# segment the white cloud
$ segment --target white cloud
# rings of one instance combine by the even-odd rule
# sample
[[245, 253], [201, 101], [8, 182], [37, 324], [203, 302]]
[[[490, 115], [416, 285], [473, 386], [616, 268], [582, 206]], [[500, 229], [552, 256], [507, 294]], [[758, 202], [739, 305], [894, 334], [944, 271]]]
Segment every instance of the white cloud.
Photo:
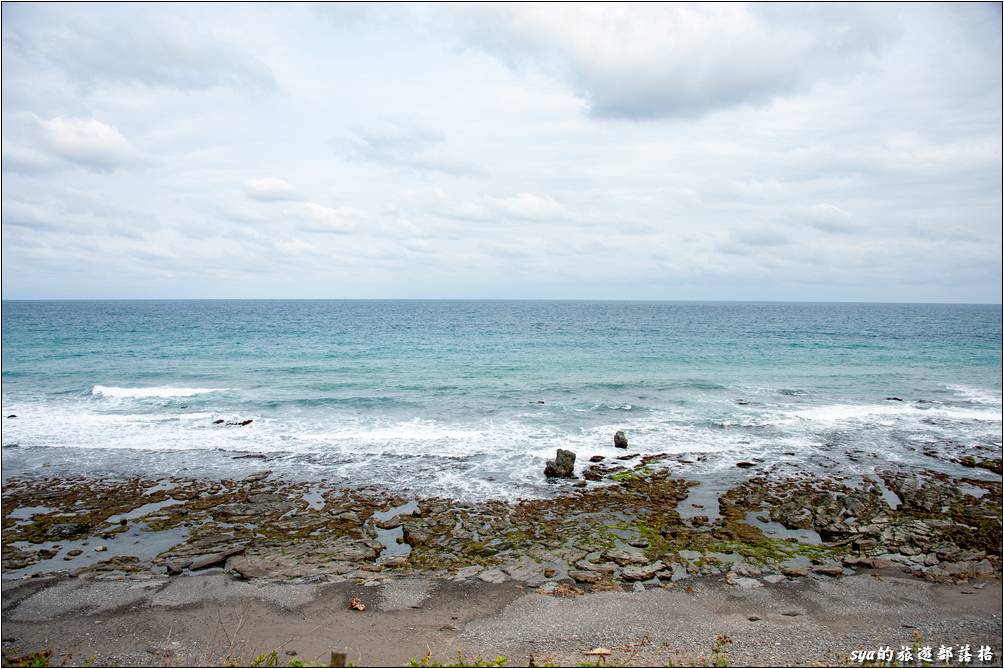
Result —
[[31, 112], [6, 116], [12, 134], [18, 138], [19, 144], [5, 135], [4, 140], [4, 159], [12, 162], [8, 169], [28, 171], [35, 171], [63, 164], [70, 164], [96, 171], [110, 171], [141, 161], [140, 153], [122, 134], [117, 128], [95, 118], [58, 116], [44, 120]]
[[335, 208], [324, 206], [314, 202], [300, 202], [289, 206], [286, 210], [289, 216], [299, 222], [295, 225], [300, 230], [319, 233], [330, 233], [343, 234], [353, 231], [358, 225], [359, 213], [349, 208]]
[[264, 177], [247, 181], [245, 185], [245, 191], [250, 198], [261, 201], [278, 201], [295, 200], [300, 198], [295, 188], [288, 182], [282, 179], [271, 177]]
[[494, 203], [497, 209], [508, 216], [521, 219], [536, 221], [542, 221], [551, 220], [563, 217], [566, 213], [565, 207], [550, 197], [526, 192], [522, 192], [507, 198], [495, 199]]
[[853, 68], [862, 55], [871, 52], [889, 37], [890, 29], [872, 10], [846, 7], [840, 11], [805, 12], [795, 6], [784, 11], [732, 3], [671, 3], [631, 4], [581, 3], [568, 5], [545, 3], [505, 3], [459, 6], [471, 46], [485, 49], [517, 67], [541, 67], [571, 85], [597, 116], [632, 118], [684, 117], [745, 103], [761, 104]]

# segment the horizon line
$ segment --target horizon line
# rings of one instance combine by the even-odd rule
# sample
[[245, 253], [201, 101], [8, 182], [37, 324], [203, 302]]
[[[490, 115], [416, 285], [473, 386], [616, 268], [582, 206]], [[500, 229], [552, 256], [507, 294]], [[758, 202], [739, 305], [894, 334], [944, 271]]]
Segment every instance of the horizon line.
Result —
[[205, 302], [266, 301], [279, 302], [283, 301], [346, 302], [494, 302], [604, 302], [645, 303], [713, 303], [736, 304], [881, 304], [1003, 306], [1001, 302], [953, 301], [949, 302], [937, 301], [878, 300], [834, 299], [772, 299], [758, 300], [717, 298], [703, 299], [661, 299], [657, 298], [643, 299], [621, 298], [453, 298], [449, 297], [433, 298], [327, 298], [273, 297], [257, 298], [253, 297], [175, 298], [152, 297], [148, 298], [106, 297], [67, 298], [59, 297], [24, 298], [12, 298], [2, 297], [0, 301], [5, 302]]

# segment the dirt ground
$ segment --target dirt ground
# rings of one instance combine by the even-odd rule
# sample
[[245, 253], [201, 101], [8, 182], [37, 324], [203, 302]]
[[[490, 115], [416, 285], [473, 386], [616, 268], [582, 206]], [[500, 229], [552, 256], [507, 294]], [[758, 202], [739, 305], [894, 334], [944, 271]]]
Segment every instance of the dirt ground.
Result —
[[[1000, 666], [1002, 589], [1000, 581], [947, 585], [876, 571], [839, 579], [809, 578], [746, 590], [708, 579], [637, 592], [604, 592], [566, 596], [545, 595], [515, 583], [453, 582], [413, 577], [368, 587], [353, 583], [320, 584], [241, 581], [220, 572], [196, 576], [65, 577], [37, 578], [3, 582], [3, 654], [6, 663], [35, 652], [50, 650], [49, 666], [173, 666], [249, 664], [275, 650], [279, 666], [295, 660], [327, 663], [332, 652], [345, 652], [349, 662], [362, 666], [399, 666], [431, 654], [431, 661], [456, 663], [458, 651], [467, 659], [506, 657], [512, 665], [545, 664], [574, 665], [592, 659], [582, 653], [599, 646], [612, 650], [607, 664], [652, 665], [778, 665], [847, 664], [853, 650], [916, 648], [969, 645], [974, 657], [968, 666]], [[975, 658], [980, 645], [992, 647], [993, 659], [983, 664]], [[367, 606], [362, 612], [348, 608], [354, 596]]]

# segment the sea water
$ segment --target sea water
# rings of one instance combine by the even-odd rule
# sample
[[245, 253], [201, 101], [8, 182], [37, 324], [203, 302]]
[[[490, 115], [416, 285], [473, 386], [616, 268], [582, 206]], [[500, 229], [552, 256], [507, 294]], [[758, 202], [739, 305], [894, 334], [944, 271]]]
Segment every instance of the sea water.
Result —
[[754, 462], [757, 467], [867, 476], [891, 468], [937, 469], [956, 475], [995, 477], [953, 462], [963, 456], [998, 457], [1001, 447], [1001, 306], [992, 305], [527, 301], [238, 301], [3, 301], [2, 318], [3, 475], [116, 475], [237, 477], [266, 468], [284, 476], [470, 499], [534, 497], [556, 492], [542, 477], [543, 464], [560, 446], [577, 452], [580, 466], [591, 454], [614, 455], [613, 433], [624, 430], [635, 453], [671, 453], [681, 474], [708, 479], [735, 476], [737, 461]]

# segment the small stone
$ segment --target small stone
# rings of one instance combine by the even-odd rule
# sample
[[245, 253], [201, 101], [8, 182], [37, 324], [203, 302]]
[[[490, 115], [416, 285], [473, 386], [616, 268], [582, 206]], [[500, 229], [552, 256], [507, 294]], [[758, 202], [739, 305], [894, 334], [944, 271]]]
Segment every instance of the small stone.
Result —
[[757, 616], [753, 615], [755, 616], [749, 616], [748, 619], [751, 622], [757, 622], [761, 620], [761, 618]]
[[99, 546], [94, 547], [94, 551], [97, 552], [103, 552], [107, 551], [107, 546], [103, 545], [99, 545]]
[[751, 462], [743, 461], [735, 463], [737, 464], [735, 465], [740, 468], [751, 468], [755, 466], [755, 464]]
[[605, 456], [599, 455], [594, 455], [589, 458], [589, 462], [596, 463], [601, 462], [605, 460]]
[[617, 448], [621, 448], [625, 449], [628, 448], [628, 441], [623, 431], [617, 431], [614, 436], [614, 446]]
[[781, 574], [773, 574], [762, 577], [764, 581], [771, 584], [776, 584], [782, 582], [786, 580], [785, 576]]
[[782, 573], [786, 576], [793, 577], [804, 577], [808, 575], [808, 569], [804, 567], [786, 567], [782, 569]]

